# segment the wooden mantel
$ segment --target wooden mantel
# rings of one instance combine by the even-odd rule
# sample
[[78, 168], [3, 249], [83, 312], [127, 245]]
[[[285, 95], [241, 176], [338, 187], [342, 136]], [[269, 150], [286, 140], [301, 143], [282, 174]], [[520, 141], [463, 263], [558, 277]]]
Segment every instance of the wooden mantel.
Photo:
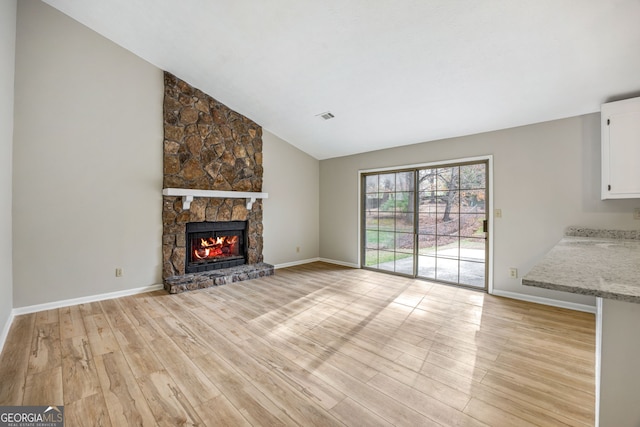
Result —
[[190, 205], [194, 198], [195, 197], [218, 198], [246, 198], [246, 205], [247, 209], [250, 210], [253, 204], [258, 198], [263, 199], [268, 198], [268, 193], [262, 192], [252, 192], [230, 191], [208, 190], [173, 188], [163, 188], [163, 196], [181, 196], [183, 199], [183, 209], [186, 210], [190, 209]]

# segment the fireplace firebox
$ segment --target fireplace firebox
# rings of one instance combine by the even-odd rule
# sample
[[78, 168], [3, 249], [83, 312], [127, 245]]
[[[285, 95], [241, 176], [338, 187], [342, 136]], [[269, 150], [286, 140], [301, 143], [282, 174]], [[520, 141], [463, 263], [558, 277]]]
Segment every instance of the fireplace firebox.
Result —
[[185, 273], [193, 273], [232, 267], [244, 264], [248, 261], [246, 251], [247, 246], [246, 235], [247, 221], [223, 221], [221, 222], [198, 222], [186, 224], [186, 243], [187, 253], [185, 259]]

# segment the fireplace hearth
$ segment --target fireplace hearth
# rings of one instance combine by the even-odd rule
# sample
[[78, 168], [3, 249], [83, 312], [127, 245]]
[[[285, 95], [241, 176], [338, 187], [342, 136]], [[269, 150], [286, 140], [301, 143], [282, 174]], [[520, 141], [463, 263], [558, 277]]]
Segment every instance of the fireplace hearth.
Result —
[[187, 274], [169, 277], [164, 280], [164, 287], [167, 292], [171, 294], [175, 294], [184, 292], [229, 284], [240, 281], [249, 280], [262, 277], [269, 276], [274, 274], [274, 266], [261, 262], [253, 264], [246, 264], [234, 267], [218, 269], [204, 272]]
[[246, 237], [247, 221], [215, 221], [213, 222], [192, 222], [186, 224], [186, 247], [188, 252], [185, 258], [185, 273], [193, 273], [213, 270], [233, 267], [247, 263], [246, 250], [247, 244]]

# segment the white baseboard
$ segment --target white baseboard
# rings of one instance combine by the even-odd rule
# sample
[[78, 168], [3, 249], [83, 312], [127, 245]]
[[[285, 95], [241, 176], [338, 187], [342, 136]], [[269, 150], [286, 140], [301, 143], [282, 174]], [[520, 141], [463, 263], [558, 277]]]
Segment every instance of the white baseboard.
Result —
[[[18, 315], [27, 314], [47, 310], [122, 297], [141, 293], [150, 292], [163, 289], [163, 284], [154, 285], [109, 293], [95, 295], [47, 303], [17, 308], [13, 309], [2, 330], [0, 337], [0, 353], [3, 348], [14, 318]], [[583, 312], [596, 313], [596, 307], [582, 304], [573, 303], [547, 298], [494, 289], [492, 295], [557, 307], [570, 309]], [[314, 258], [304, 260], [280, 264], [273, 267], [277, 269], [289, 267], [319, 261], [354, 268], [360, 268], [358, 265], [324, 258]]]
[[290, 262], [274, 265], [274, 268], [277, 269], [291, 267], [319, 261], [321, 259], [317, 258], [310, 258], [312, 259], [308, 259]]
[[[577, 311], [592, 313], [596, 313], [596, 307], [588, 305], [573, 303], [554, 299], [523, 294], [509, 291], [497, 290], [494, 289], [491, 293], [493, 295], [551, 306], [556, 307], [569, 309]], [[324, 258], [315, 258], [292, 262], [275, 265], [275, 269], [290, 267], [318, 261], [354, 268], [360, 268], [360, 265]]]
[[319, 261], [343, 266], [348, 267], [355, 268], [359, 269], [361, 267], [357, 264], [349, 263], [340, 261], [323, 258], [319, 258]]
[[93, 302], [128, 296], [146, 292], [150, 292], [163, 289], [163, 284], [156, 284], [143, 287], [108, 293], [100, 294], [77, 298], [29, 306], [17, 308], [14, 308], [12, 314], [15, 315], [27, 314], [47, 310], [61, 308], [69, 306]]
[[0, 336], [0, 353], [1, 353], [4, 347], [4, 345], [15, 316], [14, 312], [12, 310], [4, 326], [3, 327], [2, 332]]
[[309, 259], [290, 262], [286, 263], [278, 264], [273, 267], [276, 269], [285, 268], [319, 261], [322, 262], [339, 265], [347, 267], [356, 268], [360, 268], [358, 265], [329, 259], [321, 258], [313, 258]]
[[0, 353], [2, 352], [7, 337], [15, 316], [25, 314], [33, 313], [46, 310], [61, 308], [74, 305], [93, 302], [144, 293], [163, 289], [163, 284], [157, 284], [148, 286], [109, 293], [95, 295], [41, 304], [17, 308], [12, 309], [9, 317], [2, 330], [0, 337]]
[[596, 313], [596, 307], [588, 305], [573, 303], [542, 297], [535, 296], [513, 292], [493, 289], [492, 295], [498, 296], [535, 303], [578, 311], [592, 313]]

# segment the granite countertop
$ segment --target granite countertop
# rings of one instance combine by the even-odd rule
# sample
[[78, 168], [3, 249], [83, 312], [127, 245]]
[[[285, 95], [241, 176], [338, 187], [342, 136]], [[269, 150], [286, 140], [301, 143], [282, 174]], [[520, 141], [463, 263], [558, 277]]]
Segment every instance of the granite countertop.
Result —
[[631, 302], [640, 303], [640, 231], [601, 230], [575, 227], [570, 227], [562, 240], [545, 255], [543, 259], [522, 278], [522, 285], [538, 287]]

